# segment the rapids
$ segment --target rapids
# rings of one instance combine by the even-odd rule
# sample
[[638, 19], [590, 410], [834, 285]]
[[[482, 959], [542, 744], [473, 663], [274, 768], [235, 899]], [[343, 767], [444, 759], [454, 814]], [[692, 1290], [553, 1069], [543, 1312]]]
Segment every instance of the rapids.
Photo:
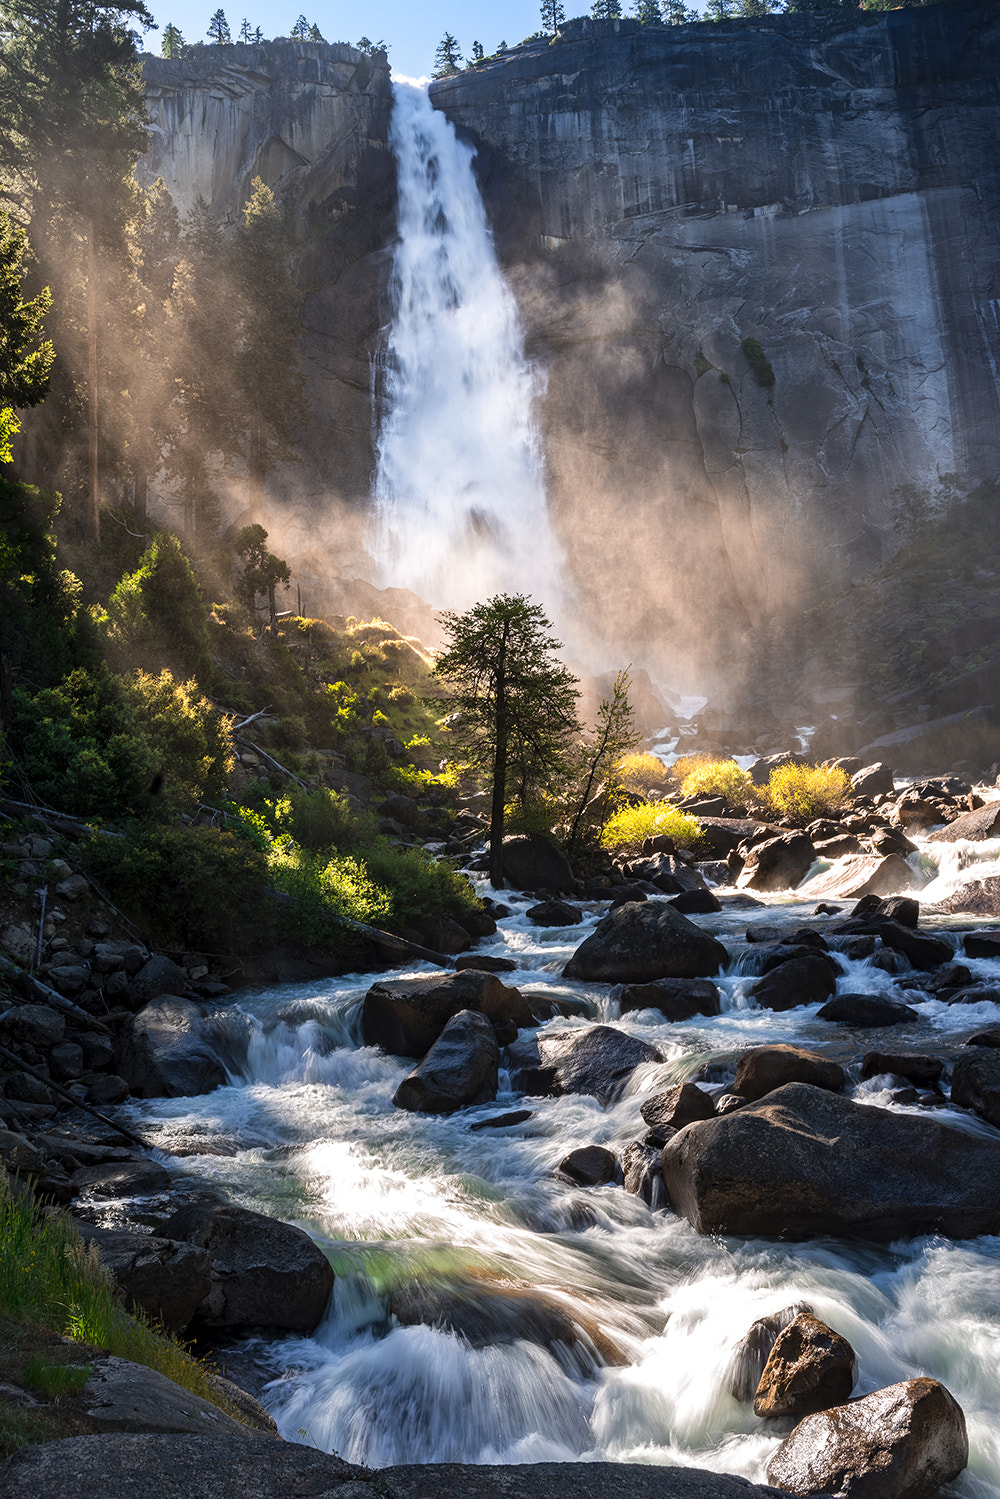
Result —
[[[949, 1492], [978, 1499], [1000, 1494], [1000, 1237], [956, 1242], [934, 1237], [882, 1246], [830, 1239], [799, 1243], [699, 1237], [685, 1221], [611, 1185], [586, 1191], [550, 1176], [568, 1150], [595, 1142], [619, 1149], [646, 1131], [638, 1111], [646, 1094], [750, 1045], [793, 1040], [823, 1050], [852, 1067], [854, 1096], [892, 1108], [885, 1079], [858, 1083], [860, 1056], [876, 1046], [948, 1051], [975, 1028], [1000, 1021], [996, 1004], [951, 1007], [933, 998], [917, 1004], [919, 1020], [886, 1032], [852, 1032], [815, 1020], [817, 1005], [779, 1014], [755, 1008], [747, 993], [755, 964], [749, 954], [719, 980], [725, 1010], [716, 1018], [669, 1024], [653, 1010], [621, 1016], [608, 986], [562, 981], [558, 970], [603, 912], [590, 908], [583, 927], [544, 931], [526, 921], [527, 897], [505, 896], [513, 912], [481, 950], [513, 958], [519, 967], [505, 982], [580, 1003], [581, 1015], [545, 1023], [559, 1029], [607, 1020], [658, 1046], [666, 1060], [639, 1070], [624, 1097], [605, 1110], [590, 1096], [521, 1099], [502, 1073], [498, 1101], [449, 1116], [422, 1116], [393, 1109], [391, 1094], [411, 1064], [360, 1044], [360, 1005], [372, 975], [261, 990], [218, 1012], [217, 1028], [228, 1057], [230, 1084], [205, 1097], [129, 1105], [183, 1183], [217, 1185], [245, 1205], [300, 1224], [328, 1251], [338, 1275], [326, 1318], [311, 1337], [285, 1337], [257, 1349], [275, 1376], [263, 1396], [284, 1435], [376, 1467], [403, 1462], [517, 1462], [582, 1459], [694, 1465], [762, 1481], [767, 1460], [792, 1423], [765, 1423], [727, 1394], [726, 1375], [735, 1345], [755, 1318], [803, 1300], [856, 1347], [860, 1370], [857, 1394], [922, 1373], [943, 1380], [965, 1409], [972, 1448], [970, 1467]], [[583, 1312], [622, 1353], [621, 1367], [606, 1367], [585, 1351], [502, 1337], [482, 1345], [423, 1323], [403, 1326], [388, 1310], [394, 1287], [434, 1287], [467, 1276], [525, 1284]], [[751, 920], [813, 911], [807, 897], [766, 897], [769, 912], [728, 911], [697, 921], [733, 943]], [[864, 960], [849, 963], [839, 990], [876, 993], [892, 988], [890, 977]], [[532, 1118], [513, 1126], [470, 1131], [471, 1123], [523, 1105]], [[990, 1130], [974, 1117], [945, 1108], [937, 1114], [959, 1129]], [[968, 960], [976, 976], [1000, 980], [1000, 961]]]

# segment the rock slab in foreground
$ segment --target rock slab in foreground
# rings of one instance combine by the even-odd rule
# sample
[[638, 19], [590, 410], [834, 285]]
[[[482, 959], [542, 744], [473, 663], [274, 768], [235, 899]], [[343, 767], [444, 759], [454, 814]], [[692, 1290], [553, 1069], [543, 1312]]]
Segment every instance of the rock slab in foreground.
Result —
[[549, 1463], [497, 1467], [445, 1464], [403, 1466], [372, 1472], [300, 1443], [277, 1443], [269, 1437], [128, 1435], [124, 1436], [89, 1436], [22, 1448], [0, 1468], [0, 1499], [37, 1499], [41, 1495], [58, 1495], [60, 1499], [134, 1499], [137, 1493], [155, 1494], [157, 1499], [344, 1499], [495, 1499], [622, 1499], [779, 1499], [775, 1490], [737, 1477], [694, 1469], [611, 1463]]
[[967, 1465], [969, 1452], [964, 1413], [946, 1388], [934, 1379], [922, 1378], [894, 1384], [850, 1403], [804, 1418], [784, 1441], [768, 1464], [768, 1481], [793, 1494], [835, 1496], [839, 1499], [931, 1499], [941, 1486], [953, 1480]]
[[668, 904], [659, 900], [642, 903], [630, 902], [610, 912], [573, 954], [563, 971], [566, 978], [612, 983], [645, 983], [663, 978], [710, 978], [729, 963], [729, 954], [723, 945]]
[[802, 1083], [792, 1083], [731, 1114], [688, 1126], [665, 1145], [662, 1160], [664, 1181], [672, 1206], [701, 1233], [784, 1235], [795, 1237], [849, 1233], [879, 1239], [935, 1233], [960, 1238], [1000, 1232], [1000, 1201], [995, 1188], [1000, 1176], [1000, 1140], [978, 1137], [937, 1121], [872, 1107]]
[[[188, 1433], [206, 1435], [218, 1433], [240, 1433], [240, 1424], [215, 1405], [201, 1398], [154, 1370], [121, 1358], [112, 1356], [96, 1360], [83, 1392], [89, 1419], [105, 1426], [109, 1431], [133, 1432], [137, 1429], [165, 1433]], [[39, 1489], [38, 1493], [60, 1493], [58, 1489]]]

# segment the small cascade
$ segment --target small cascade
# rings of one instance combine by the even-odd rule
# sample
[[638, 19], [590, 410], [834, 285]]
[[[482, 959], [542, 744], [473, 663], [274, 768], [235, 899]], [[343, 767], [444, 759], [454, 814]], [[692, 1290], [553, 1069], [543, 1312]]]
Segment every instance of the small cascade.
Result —
[[538, 379], [526, 357], [515, 302], [502, 276], [472, 166], [474, 154], [421, 88], [396, 82], [390, 139], [398, 166], [398, 240], [392, 278], [393, 317], [382, 366], [377, 372], [376, 407], [381, 413], [374, 511], [368, 542], [385, 586], [407, 586], [432, 603], [461, 608], [499, 591], [529, 593], [553, 611], [560, 572], [558, 551], [548, 520], [538, 436], [532, 417]]

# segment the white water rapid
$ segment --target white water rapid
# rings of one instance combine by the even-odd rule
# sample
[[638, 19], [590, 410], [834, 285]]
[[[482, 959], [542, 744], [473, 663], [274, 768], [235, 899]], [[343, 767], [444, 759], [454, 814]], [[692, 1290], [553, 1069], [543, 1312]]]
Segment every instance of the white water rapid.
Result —
[[[262, 1394], [285, 1436], [376, 1467], [402, 1462], [604, 1460], [701, 1466], [758, 1480], [790, 1423], [762, 1421], [727, 1393], [727, 1370], [737, 1341], [756, 1318], [802, 1300], [854, 1345], [861, 1367], [857, 1395], [918, 1374], [943, 1380], [967, 1413], [972, 1455], [969, 1468], [947, 1492], [968, 1499], [1000, 1499], [1000, 1237], [957, 1241], [932, 1236], [882, 1246], [831, 1238], [799, 1243], [700, 1235], [668, 1209], [652, 1210], [617, 1184], [585, 1190], [551, 1174], [569, 1150], [596, 1142], [619, 1150], [645, 1133], [639, 1106], [655, 1090], [752, 1045], [790, 1041], [823, 1050], [847, 1065], [854, 1097], [895, 1110], [888, 1078], [860, 1082], [859, 1057], [873, 1047], [953, 1055], [971, 1030], [1000, 1023], [1000, 1004], [950, 1005], [914, 991], [906, 996], [920, 1017], [888, 1032], [851, 1032], [816, 1020], [816, 1004], [781, 1013], [758, 1009], [749, 995], [756, 955], [748, 950], [720, 980], [722, 1014], [670, 1025], [653, 1009], [622, 1016], [608, 986], [562, 980], [561, 967], [606, 908], [587, 907], [583, 926], [541, 931], [526, 920], [528, 898], [512, 895], [512, 914], [479, 950], [515, 960], [504, 980], [577, 1010], [545, 1025], [562, 1028], [607, 1021], [658, 1047], [665, 1060], [634, 1073], [627, 1094], [606, 1109], [588, 1095], [524, 1099], [502, 1073], [498, 1101], [444, 1117], [395, 1110], [391, 1095], [412, 1063], [361, 1045], [360, 1006], [372, 975], [262, 990], [217, 1013], [230, 1058], [230, 1084], [202, 1098], [135, 1101], [128, 1108], [185, 1186], [217, 1186], [243, 1204], [304, 1226], [329, 1253], [338, 1277], [326, 1317], [312, 1337], [288, 1336], [256, 1348], [273, 1381]], [[592, 1344], [551, 1342], [490, 1312], [487, 1291], [510, 1286], [570, 1312], [618, 1349], [621, 1363], [601, 1362]], [[434, 1296], [457, 1283], [474, 1313], [467, 1338], [434, 1324]], [[839, 991], [890, 994], [894, 979], [869, 959], [845, 960]], [[732, 909], [696, 921], [735, 948], [754, 912]], [[973, 1115], [944, 1106], [935, 1116], [956, 1129], [993, 1133]], [[770, 912], [809, 917], [815, 901], [764, 896]], [[498, 1129], [469, 1127], [507, 1110], [527, 1108], [531, 1117]], [[1000, 982], [1000, 960], [966, 959], [977, 981]], [[996, 860], [1000, 842], [976, 852]]]
[[383, 586], [406, 586], [435, 605], [462, 608], [500, 591], [532, 594], [550, 612], [557, 609], [560, 563], [548, 519], [538, 438], [532, 414], [538, 382], [525, 354], [516, 305], [500, 270], [472, 166], [474, 151], [460, 140], [444, 115], [433, 109], [425, 89], [396, 82], [390, 138], [398, 170], [398, 238], [392, 276], [393, 317], [375, 398], [381, 410], [374, 515], [368, 540]]

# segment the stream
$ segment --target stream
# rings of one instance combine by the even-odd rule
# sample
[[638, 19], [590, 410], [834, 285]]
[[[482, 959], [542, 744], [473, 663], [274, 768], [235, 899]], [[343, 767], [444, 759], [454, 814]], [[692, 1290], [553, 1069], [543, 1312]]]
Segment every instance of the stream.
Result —
[[[782, 1013], [757, 1009], [747, 995], [755, 960], [746, 947], [721, 979], [723, 1014], [670, 1024], [654, 1010], [621, 1015], [609, 986], [563, 981], [560, 968], [607, 908], [588, 905], [583, 926], [541, 931], [525, 919], [529, 897], [504, 894], [512, 913], [477, 950], [515, 959], [517, 971], [501, 977], [521, 990], [576, 1001], [582, 1013], [545, 1022], [550, 1030], [608, 1022], [658, 1047], [664, 1060], [633, 1073], [625, 1096], [607, 1108], [584, 1095], [523, 1099], [502, 1070], [498, 1100], [444, 1117], [394, 1109], [391, 1095], [412, 1064], [361, 1044], [360, 1008], [373, 974], [263, 989], [218, 1012], [231, 1083], [206, 1097], [136, 1102], [130, 1110], [183, 1183], [217, 1186], [242, 1204], [303, 1226], [328, 1253], [338, 1276], [325, 1319], [311, 1337], [287, 1336], [255, 1350], [275, 1376], [262, 1397], [285, 1435], [373, 1467], [416, 1462], [513, 1463], [582, 1459], [692, 1465], [763, 1481], [767, 1460], [793, 1423], [760, 1420], [728, 1393], [727, 1375], [736, 1344], [755, 1319], [801, 1300], [853, 1344], [860, 1364], [856, 1395], [920, 1374], [943, 1380], [966, 1412], [972, 1452], [969, 1468], [947, 1492], [965, 1496], [1000, 1496], [1000, 1237], [953, 1242], [935, 1236], [881, 1246], [830, 1238], [801, 1243], [701, 1236], [667, 1208], [655, 1211], [617, 1185], [583, 1189], [551, 1175], [570, 1149], [596, 1143], [618, 1150], [646, 1133], [639, 1111], [645, 1096], [750, 1046], [787, 1041], [822, 1050], [848, 1066], [855, 1098], [893, 1108], [884, 1079], [859, 1082], [861, 1056], [870, 1049], [925, 1050], [948, 1057], [972, 1031], [1000, 1020], [994, 1003], [954, 1006], [910, 993], [920, 1019], [887, 1031], [853, 1031], [816, 1020], [817, 1004]], [[431, 1289], [456, 1282], [490, 1287], [514, 1283], [574, 1311], [617, 1349], [618, 1365], [604, 1365], [590, 1342], [547, 1345], [500, 1330], [494, 1338], [468, 1338], [389, 1311], [401, 1287]], [[695, 920], [737, 950], [749, 921], [811, 914], [814, 902], [798, 897], [764, 897], [768, 910], [733, 910]], [[837, 992], [888, 993], [893, 978], [864, 960], [848, 963]], [[935, 1115], [960, 1129], [993, 1133], [974, 1116], [947, 1107]], [[471, 1125], [515, 1108], [531, 1109], [521, 1124], [475, 1130]], [[977, 980], [1000, 980], [1000, 961], [967, 960]], [[932, 891], [939, 894], [963, 862], [955, 850]], [[975, 845], [975, 858], [995, 861], [1000, 845]], [[947, 931], [948, 918], [923, 923]]]

